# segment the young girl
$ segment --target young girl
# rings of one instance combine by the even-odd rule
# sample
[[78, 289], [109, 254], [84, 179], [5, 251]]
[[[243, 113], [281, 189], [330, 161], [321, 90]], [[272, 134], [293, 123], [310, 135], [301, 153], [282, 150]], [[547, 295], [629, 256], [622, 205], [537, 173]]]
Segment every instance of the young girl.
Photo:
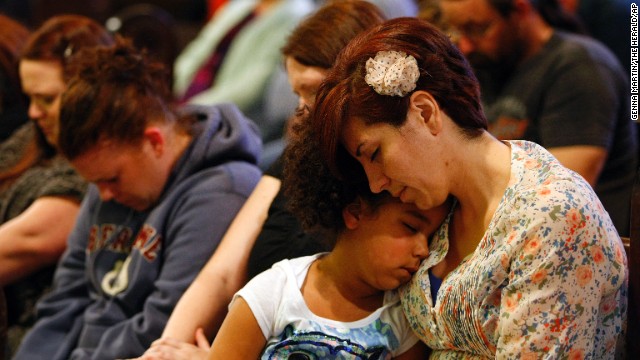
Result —
[[331, 179], [327, 169], [316, 160], [319, 156], [303, 135], [286, 151], [287, 161], [285, 169], [285, 184], [293, 212], [298, 214], [305, 228], [318, 225], [335, 233], [335, 243], [331, 252], [282, 261], [253, 279], [235, 295], [228, 314], [211, 348], [208, 359], [272, 359], [276, 358], [329, 359], [373, 358], [378, 359], [423, 359], [426, 355], [426, 348], [411, 331], [401, 309], [398, 294], [393, 290], [408, 282], [428, 253], [428, 237], [442, 222], [448, 210], [446, 205], [422, 212], [414, 204], [405, 204], [387, 194], [372, 194], [366, 184], [348, 185]]

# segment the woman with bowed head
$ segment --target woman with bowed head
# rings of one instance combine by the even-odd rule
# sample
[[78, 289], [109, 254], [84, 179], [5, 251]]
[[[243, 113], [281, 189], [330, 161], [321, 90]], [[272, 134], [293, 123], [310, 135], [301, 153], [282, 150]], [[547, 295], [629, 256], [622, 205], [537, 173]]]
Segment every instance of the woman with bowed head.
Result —
[[112, 44], [113, 40], [108, 31], [92, 19], [77, 15], [61, 15], [52, 17], [31, 33], [23, 47], [19, 59], [19, 78], [23, 92], [29, 99], [28, 116], [31, 120], [17, 129], [0, 147], [0, 264], [0, 285], [5, 289], [9, 317], [8, 346], [11, 352], [17, 347], [26, 331], [31, 328], [35, 320], [35, 302], [50, 289], [55, 266], [67, 245], [67, 238], [74, 224], [87, 184], [58, 152], [58, 127], [61, 97], [70, 74], [69, 62], [81, 49]]
[[608, 215], [592, 189], [582, 177], [564, 167], [544, 149], [535, 143], [523, 141], [498, 141], [486, 131], [487, 123], [481, 107], [478, 83], [467, 62], [448, 37], [427, 22], [411, 18], [389, 20], [357, 37], [342, 52], [317, 94], [311, 124], [327, 166], [344, 179], [367, 179], [373, 192], [385, 191], [407, 203], [415, 203], [421, 210], [437, 207], [452, 197], [456, 203], [430, 243], [429, 254], [410, 282], [400, 289], [404, 312], [417, 335], [433, 350], [431, 359], [475, 358], [613, 358], [626, 315], [627, 280], [626, 259], [621, 241]]

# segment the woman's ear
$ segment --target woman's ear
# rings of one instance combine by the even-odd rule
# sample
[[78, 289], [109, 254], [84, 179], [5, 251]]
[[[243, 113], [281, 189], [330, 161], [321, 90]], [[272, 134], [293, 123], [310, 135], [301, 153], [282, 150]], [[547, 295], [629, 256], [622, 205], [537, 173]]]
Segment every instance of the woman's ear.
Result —
[[413, 117], [422, 122], [429, 130], [434, 135], [439, 133], [442, 127], [442, 123], [439, 114], [439, 108], [436, 101], [430, 93], [425, 91], [420, 90], [413, 93], [410, 98], [409, 110], [407, 115], [409, 118]]
[[357, 198], [354, 202], [348, 205], [343, 209], [342, 214], [345, 225], [347, 229], [352, 230], [357, 228], [360, 222], [362, 214], [362, 201]]

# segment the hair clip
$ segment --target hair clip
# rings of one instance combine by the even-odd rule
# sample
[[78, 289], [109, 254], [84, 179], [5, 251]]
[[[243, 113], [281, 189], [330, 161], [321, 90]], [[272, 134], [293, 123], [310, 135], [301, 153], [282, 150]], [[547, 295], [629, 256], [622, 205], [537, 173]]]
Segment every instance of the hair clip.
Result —
[[72, 44], [68, 44], [63, 53], [63, 57], [65, 58], [69, 58], [73, 53], [73, 46]]
[[375, 58], [369, 58], [366, 63], [366, 73], [365, 80], [378, 94], [403, 97], [415, 89], [420, 74], [416, 59], [411, 55], [407, 56], [405, 52], [391, 51], [381, 51], [376, 54]]

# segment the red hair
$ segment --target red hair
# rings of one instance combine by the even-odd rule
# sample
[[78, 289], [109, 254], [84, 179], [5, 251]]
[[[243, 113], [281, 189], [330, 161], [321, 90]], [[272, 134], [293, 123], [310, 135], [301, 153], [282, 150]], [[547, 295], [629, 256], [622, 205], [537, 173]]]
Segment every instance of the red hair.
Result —
[[420, 72], [415, 91], [422, 90], [430, 93], [444, 112], [460, 127], [462, 132], [470, 138], [477, 136], [487, 129], [487, 121], [482, 109], [478, 82], [467, 61], [448, 37], [434, 26], [423, 20], [415, 18], [396, 18], [381, 24], [361, 34], [349, 43], [340, 55], [318, 92], [312, 115], [312, 124], [322, 153], [329, 167], [340, 177], [364, 176], [360, 166], [355, 166], [355, 159], [348, 155], [340, 143], [342, 131], [347, 119], [358, 118], [369, 124], [383, 122], [398, 127], [405, 122], [411, 94], [402, 97], [379, 95], [365, 81], [365, 63], [370, 58], [374, 58], [379, 51], [401, 51], [416, 58]]

